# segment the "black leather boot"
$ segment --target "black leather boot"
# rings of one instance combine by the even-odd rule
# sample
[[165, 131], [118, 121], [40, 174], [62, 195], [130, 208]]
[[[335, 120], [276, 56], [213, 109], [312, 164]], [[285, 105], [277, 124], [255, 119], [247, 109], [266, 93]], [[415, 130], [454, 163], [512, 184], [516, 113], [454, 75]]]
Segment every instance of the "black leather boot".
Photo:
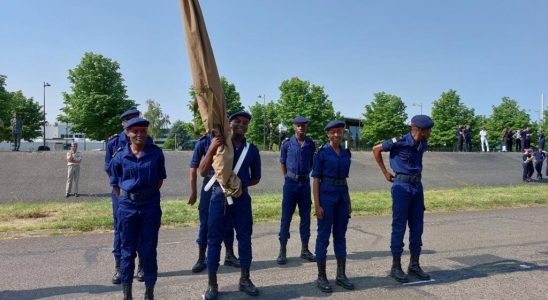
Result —
[[327, 293], [331, 293], [332, 292], [332, 288], [330, 285], [326, 275], [326, 261], [324, 260], [322, 261], [317, 261], [318, 273], [318, 277], [316, 281], [317, 287], [323, 292]]
[[391, 278], [392, 277], [397, 281], [403, 283], [409, 282], [407, 276], [403, 271], [401, 267], [401, 256], [394, 256], [393, 258], [393, 262], [390, 274]]
[[250, 273], [249, 268], [241, 268], [241, 277], [239, 283], [239, 290], [242, 291], [251, 296], [255, 296], [259, 295], [259, 291], [255, 286], [250, 279]]
[[240, 262], [238, 258], [235, 255], [232, 247], [226, 247], [226, 245], [225, 244], [226, 250], [224, 264], [226, 266], [232, 266], [238, 268], [240, 268]]
[[277, 261], [277, 264], [281, 265], [285, 265], [287, 262], [286, 249], [287, 241], [280, 241], [280, 247], [279, 254], [276, 261]]
[[348, 279], [345, 273], [346, 259], [347, 258], [341, 258], [337, 259], [337, 269], [336, 284], [348, 290], [353, 290], [354, 286], [352, 282]]
[[301, 253], [300, 257], [310, 262], [315, 262], [316, 260], [314, 255], [309, 251], [307, 243], [302, 243]]
[[132, 300], [132, 284], [130, 283], [128, 284], [123, 284], [123, 288], [124, 300]]
[[120, 265], [120, 260], [119, 258], [115, 258], [115, 272], [112, 277], [112, 283], [115, 284], [120, 284], [121, 282]]
[[420, 266], [419, 261], [419, 255], [411, 255], [409, 267], [408, 265], [408, 275], [412, 275], [421, 280], [430, 280], [430, 275], [424, 272]]
[[199, 255], [198, 259], [192, 268], [192, 272], [195, 273], [199, 273], [205, 269], [206, 267], [205, 261], [205, 257], [206, 247], [200, 247], [199, 250]]
[[138, 264], [137, 273], [135, 277], [137, 281], [142, 282], [144, 281], [144, 273], [142, 265], [142, 260], [140, 256], [138, 256]]
[[204, 299], [209, 300], [217, 299], [218, 295], [217, 272], [211, 272], [209, 273], [208, 274], [208, 287], [204, 295]]
[[146, 285], [145, 289], [144, 300], [154, 300], [154, 285]]

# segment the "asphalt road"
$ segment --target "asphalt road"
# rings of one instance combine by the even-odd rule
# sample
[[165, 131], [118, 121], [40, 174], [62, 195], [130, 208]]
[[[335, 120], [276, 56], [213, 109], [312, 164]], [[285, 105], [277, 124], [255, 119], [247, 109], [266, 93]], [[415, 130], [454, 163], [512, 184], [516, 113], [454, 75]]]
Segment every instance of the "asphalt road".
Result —
[[[346, 291], [334, 284], [336, 265], [331, 247], [328, 253], [328, 276], [335, 291], [329, 296], [317, 290], [313, 282], [317, 274], [315, 264], [306, 262], [297, 257], [299, 252], [298, 224], [292, 223], [293, 238], [288, 242], [289, 263], [281, 268], [276, 263], [278, 222], [262, 223], [254, 225], [253, 245], [254, 257], [251, 276], [261, 293], [257, 299], [315, 299], [327, 297], [331, 299], [546, 299], [548, 294], [548, 238], [546, 231], [548, 225], [548, 207], [450, 213], [427, 213], [425, 217], [424, 250], [421, 259], [423, 268], [433, 276], [430, 282], [414, 282], [404, 285], [397, 283], [387, 276], [391, 261], [389, 249], [390, 216], [351, 218], [347, 235], [348, 253], [347, 275], [356, 285], [355, 291]], [[30, 238], [0, 241], [0, 299], [12, 300], [25, 299], [122, 299], [121, 287], [110, 284], [113, 260], [110, 254], [112, 234], [87, 234], [73, 237]], [[200, 299], [207, 285], [207, 276], [205, 271], [195, 276], [190, 270], [196, 258], [197, 252], [195, 242], [196, 228], [161, 230], [158, 249], [159, 277], [156, 287], [156, 299]], [[238, 290], [239, 269], [221, 266], [219, 275], [220, 299], [251, 299]], [[144, 289], [143, 284], [135, 282], [134, 296], [141, 299]], [[404, 253], [405, 268], [409, 253]], [[312, 226], [314, 238], [316, 226]]]
[[[0, 152], [0, 203], [17, 202], [72, 201], [84, 201], [109, 197], [109, 188], [106, 175], [103, 171], [104, 152], [96, 151], [83, 152], [84, 159], [81, 167], [80, 182], [80, 198], [64, 198], [67, 167], [64, 161], [65, 152]], [[451, 153], [427, 152], [424, 156], [423, 182], [426, 189], [468, 186], [473, 185], [483, 186], [487, 185], [494, 186], [517, 184], [521, 183], [521, 155], [517, 153]], [[385, 180], [375, 163], [371, 152], [353, 152], [351, 171], [349, 182], [350, 191], [389, 190], [390, 186]], [[165, 152], [167, 173], [168, 177], [162, 188], [163, 199], [185, 199], [189, 196], [188, 177], [188, 167], [192, 152]], [[281, 193], [283, 182], [279, 167], [279, 154], [274, 152], [262, 152], [262, 180], [258, 185], [250, 188], [250, 194]], [[387, 156], [385, 152], [385, 161], [388, 167]]]

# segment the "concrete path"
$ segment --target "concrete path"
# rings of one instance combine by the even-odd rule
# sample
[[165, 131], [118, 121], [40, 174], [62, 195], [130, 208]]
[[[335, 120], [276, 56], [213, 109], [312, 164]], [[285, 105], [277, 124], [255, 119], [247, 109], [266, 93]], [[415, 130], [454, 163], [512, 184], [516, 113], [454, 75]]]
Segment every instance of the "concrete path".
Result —
[[[430, 282], [412, 282], [403, 286], [387, 277], [391, 256], [389, 250], [390, 216], [351, 218], [347, 236], [348, 252], [347, 276], [356, 284], [356, 291], [346, 291], [334, 284], [336, 265], [331, 248], [328, 253], [328, 275], [335, 288], [331, 295], [321, 293], [313, 283], [317, 273], [315, 264], [306, 262], [297, 257], [299, 252], [298, 223], [292, 222], [292, 238], [289, 243], [289, 263], [281, 268], [276, 263], [278, 222], [262, 223], [254, 225], [252, 279], [262, 293], [257, 299], [314, 299], [327, 297], [331, 299], [546, 299], [548, 294], [548, 217], [548, 207], [450, 213], [427, 213], [425, 219], [424, 248], [421, 259], [424, 269], [434, 277]], [[112, 234], [87, 234], [74, 237], [50, 237], [0, 241], [0, 299], [12, 300], [23, 299], [122, 299], [121, 287], [110, 284], [113, 260], [110, 254]], [[198, 254], [195, 243], [196, 228], [161, 230], [158, 252], [159, 276], [156, 291], [156, 299], [200, 299], [208, 283], [205, 271], [195, 276], [190, 270]], [[239, 269], [221, 266], [219, 275], [220, 299], [252, 299], [238, 291]], [[144, 288], [142, 283], [135, 283], [134, 292], [136, 299], [142, 298]], [[311, 244], [313, 248], [316, 234], [314, 224]], [[409, 253], [405, 253], [405, 267]]]

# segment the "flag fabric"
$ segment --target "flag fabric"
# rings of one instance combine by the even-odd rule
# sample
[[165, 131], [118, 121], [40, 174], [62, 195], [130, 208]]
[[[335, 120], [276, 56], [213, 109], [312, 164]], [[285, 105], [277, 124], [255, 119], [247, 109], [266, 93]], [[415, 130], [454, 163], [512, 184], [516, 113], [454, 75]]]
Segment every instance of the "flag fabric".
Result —
[[221, 146], [214, 156], [212, 165], [217, 179], [222, 186], [227, 197], [237, 197], [241, 195], [241, 181], [232, 170], [234, 155], [234, 151], [231, 139], [232, 134], [226, 112], [226, 106], [219, 75], [204, 20], [198, 0], [180, 0], [180, 5], [183, 18], [184, 29], [195, 94], [200, 114], [207, 132], [214, 136], [219, 135], [224, 137], [225, 145]]

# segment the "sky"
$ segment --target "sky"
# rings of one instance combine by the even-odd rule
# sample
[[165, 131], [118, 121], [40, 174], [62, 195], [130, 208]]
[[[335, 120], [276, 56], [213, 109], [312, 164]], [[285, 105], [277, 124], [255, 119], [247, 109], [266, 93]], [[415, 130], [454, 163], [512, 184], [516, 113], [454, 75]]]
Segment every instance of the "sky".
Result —
[[[476, 114], [489, 116], [504, 96], [516, 100], [522, 109], [527, 109], [533, 120], [538, 120], [543, 92], [548, 100], [548, 0], [465, 0], [453, 1], [431, 0], [208, 0], [200, 2], [220, 74], [236, 86], [246, 110], [256, 102], [276, 100], [280, 97], [279, 84], [295, 76], [323, 87], [335, 109], [350, 118], [360, 118], [377, 91], [399, 96], [406, 103], [408, 116], [421, 113], [430, 114], [432, 102], [449, 89], [456, 90], [464, 104], [474, 109]], [[187, 106], [191, 81], [181, 15], [178, 0], [99, 0], [85, 1], [63, 0], [1, 0], [0, 7], [0, 73], [7, 76], [6, 87], [9, 91], [22, 90], [25, 96], [43, 103], [43, 81], [52, 85], [46, 89], [46, 105], [47, 121], [54, 122], [63, 104], [63, 92], [70, 92], [71, 85], [67, 78], [69, 70], [77, 66], [86, 51], [101, 54], [119, 62], [129, 98], [139, 103], [141, 111], [146, 110], [144, 103], [148, 98], [157, 101], [173, 122], [177, 120], [188, 121], [192, 118]]]

